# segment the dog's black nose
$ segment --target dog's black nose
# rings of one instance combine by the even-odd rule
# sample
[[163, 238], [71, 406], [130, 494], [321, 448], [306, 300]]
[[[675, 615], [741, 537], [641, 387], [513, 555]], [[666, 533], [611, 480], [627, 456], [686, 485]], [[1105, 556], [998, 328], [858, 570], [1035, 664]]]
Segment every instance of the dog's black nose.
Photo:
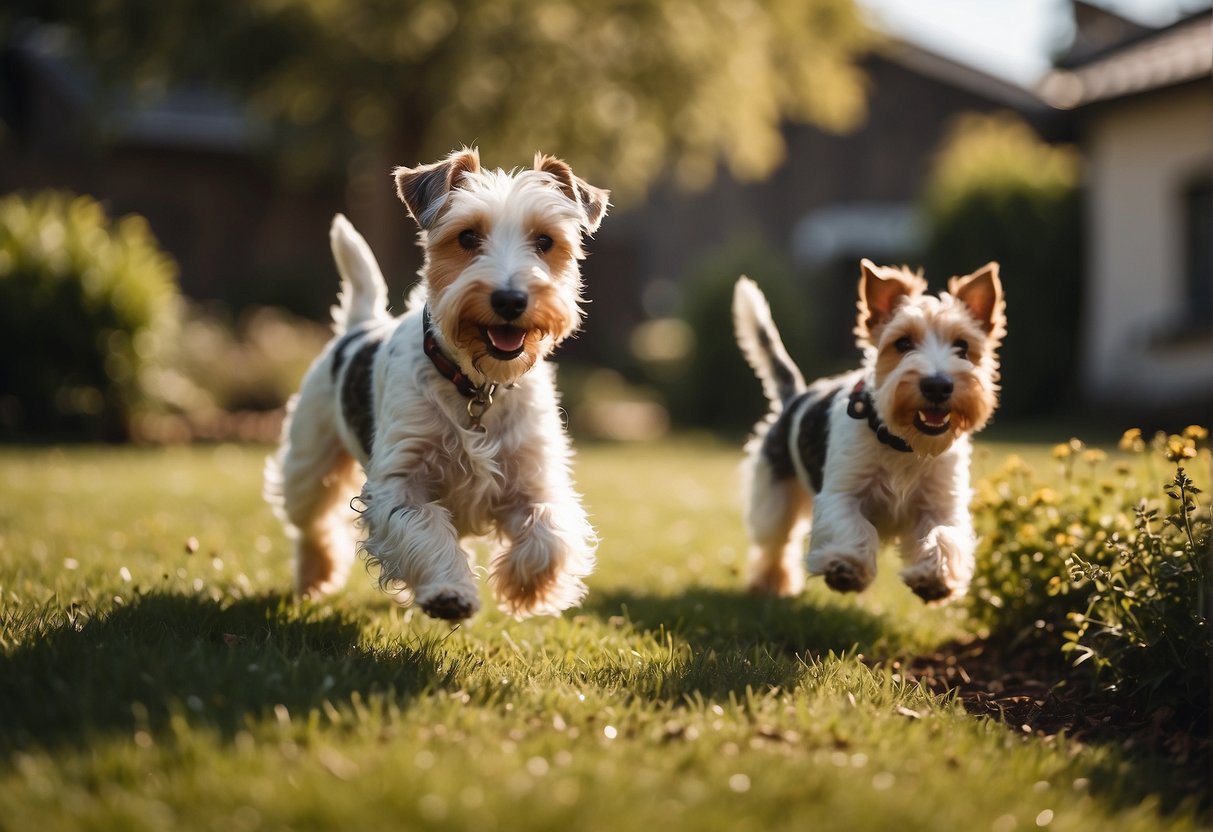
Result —
[[939, 375], [925, 377], [919, 381], [919, 387], [922, 394], [927, 401], [936, 404], [946, 401], [952, 394], [954, 387], [952, 380], [945, 376]]
[[525, 292], [515, 289], [497, 289], [490, 294], [490, 304], [493, 310], [504, 320], [511, 321], [519, 317], [526, 309], [529, 300]]

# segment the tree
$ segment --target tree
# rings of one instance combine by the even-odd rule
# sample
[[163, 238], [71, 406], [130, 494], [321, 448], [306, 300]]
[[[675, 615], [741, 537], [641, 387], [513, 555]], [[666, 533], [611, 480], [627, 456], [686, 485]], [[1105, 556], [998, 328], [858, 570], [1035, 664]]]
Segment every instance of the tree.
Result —
[[1057, 409], [1069, 402], [1076, 372], [1081, 301], [1082, 248], [1078, 158], [1073, 148], [1051, 146], [1041, 141], [1025, 122], [1007, 113], [989, 116], [973, 115], [960, 120], [945, 140], [926, 186], [924, 206], [930, 228], [926, 258], [927, 274], [938, 280], [967, 273], [987, 260], [999, 260], [1006, 292], [1009, 333], [1001, 351], [1003, 386], [1001, 412], [1009, 416], [1035, 415]]
[[864, 117], [864, 80], [854, 61], [874, 42], [852, 0], [350, 0], [247, 0], [223, 4], [208, 0], [17, 0], [0, 13], [0, 27], [27, 17], [64, 23], [81, 34], [89, 54], [110, 78], [149, 96], [169, 82], [209, 82], [235, 91], [278, 130], [287, 171], [312, 175], [364, 146], [388, 147], [399, 163], [428, 162], [460, 143], [481, 142], [492, 162], [528, 159], [537, 148], [560, 154], [591, 180], [608, 181], [618, 197], [641, 193], [668, 169], [684, 184], [706, 184], [722, 162], [741, 180], [769, 175], [784, 155], [780, 124], [790, 118], [841, 132]]

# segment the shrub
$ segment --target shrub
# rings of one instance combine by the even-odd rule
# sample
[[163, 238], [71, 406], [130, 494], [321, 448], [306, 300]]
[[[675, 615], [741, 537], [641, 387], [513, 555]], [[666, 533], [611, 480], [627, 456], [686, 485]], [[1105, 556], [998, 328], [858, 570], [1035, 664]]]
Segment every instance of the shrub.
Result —
[[0, 200], [0, 401], [0, 435], [114, 440], [127, 437], [131, 413], [145, 398], [144, 374], [157, 360], [174, 325], [176, 310], [175, 264], [158, 246], [144, 218], [133, 215], [111, 222], [102, 206], [90, 197], [46, 191], [29, 197], [10, 195]]
[[[1059, 651], [1085, 672], [1087, 680], [1146, 709], [1165, 704], [1208, 718], [1209, 667], [1213, 650], [1204, 598], [1210, 540], [1210, 505], [1197, 503], [1200, 490], [1181, 463], [1198, 455], [1208, 464], [1208, 450], [1196, 450], [1207, 431], [1191, 426], [1182, 437], [1159, 435], [1148, 449], [1137, 431], [1127, 432], [1121, 448], [1141, 456], [1134, 462], [1123, 460], [1110, 464], [1105, 453], [1074, 440], [1054, 448], [1058, 476], [1046, 479], [1014, 457], [993, 477], [978, 484], [973, 513], [980, 537], [976, 572], [968, 601], [970, 613], [981, 628], [996, 636]], [[1162, 481], [1157, 468], [1165, 459], [1178, 465], [1163, 486], [1165, 501], [1147, 484]]]
[[1000, 261], [1011, 329], [1001, 351], [1003, 378], [1009, 380], [1002, 395], [1001, 414], [1011, 416], [1040, 410], [1042, 403], [1057, 403], [1066, 399], [1058, 394], [1074, 381], [1081, 298], [1081, 223], [1077, 157], [1070, 149], [1053, 147], [1041, 142], [1027, 124], [1010, 115], [975, 115], [961, 119], [945, 141], [928, 179], [924, 201], [928, 232], [925, 260], [928, 275], [937, 280], [967, 273], [989, 260]]
[[1210, 633], [1204, 596], [1209, 574], [1210, 521], [1208, 504], [1199, 509], [1196, 501], [1201, 491], [1183, 468], [1183, 460], [1195, 456], [1195, 441], [1208, 435], [1202, 428], [1190, 428], [1184, 437], [1170, 437], [1160, 442], [1163, 453], [1177, 465], [1172, 479], [1164, 486], [1169, 502], [1161, 519], [1159, 508], [1143, 500], [1135, 506], [1132, 533], [1112, 532], [1103, 563], [1091, 562], [1072, 552], [1068, 560], [1071, 582], [1088, 593], [1086, 607], [1068, 615], [1075, 628], [1066, 632], [1062, 650], [1073, 657], [1076, 665], [1087, 663], [1100, 684], [1136, 700], [1182, 708], [1207, 707], [1210, 690]]
[[[756, 281], [771, 305], [777, 326], [794, 361], [803, 361], [807, 355], [804, 305], [799, 288], [794, 285], [788, 264], [772, 253], [771, 247], [758, 241], [742, 241], [728, 245], [696, 262], [683, 284], [685, 289], [682, 317], [695, 337], [685, 365], [678, 367], [664, 387], [673, 421], [678, 424], [742, 432], [751, 427], [767, 408], [759, 383], [741, 355], [735, 339], [731, 313], [733, 286], [743, 273]], [[801, 364], [806, 374], [812, 369]]]
[[134, 422], [135, 437], [141, 441], [167, 443], [195, 440], [233, 440], [274, 441], [278, 437], [282, 408], [297, 389], [304, 373], [332, 335], [329, 326], [294, 316], [279, 307], [247, 308], [235, 321], [225, 307], [187, 305], [178, 336], [161, 364], [147, 379], [156, 404]]
[[284, 310], [272, 306], [247, 309], [234, 323], [219, 309], [193, 309], [186, 320], [173, 362], [180, 372], [207, 395], [215, 407], [227, 411], [261, 411], [281, 408], [298, 387], [304, 373], [332, 335], [329, 326], [294, 316]]

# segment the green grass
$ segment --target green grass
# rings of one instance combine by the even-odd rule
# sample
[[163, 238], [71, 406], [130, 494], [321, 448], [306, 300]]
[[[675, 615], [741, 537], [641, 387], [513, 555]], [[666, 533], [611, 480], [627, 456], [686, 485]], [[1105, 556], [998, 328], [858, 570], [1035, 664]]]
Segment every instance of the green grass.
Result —
[[[563, 617], [516, 622], [492, 610], [455, 629], [392, 605], [358, 569], [345, 593], [322, 604], [297, 604], [290, 598], [287, 544], [259, 494], [264, 448], [0, 450], [0, 830], [278, 829], [623, 830], [658, 828], [709, 830], [1142, 830], [1198, 828], [1208, 819], [1168, 762], [1113, 745], [1083, 743], [969, 715], [954, 696], [938, 697], [900, 677], [892, 660], [939, 649], [967, 632], [960, 610], [924, 608], [897, 580], [890, 552], [875, 588], [859, 597], [834, 596], [817, 582], [795, 601], [756, 600], [742, 592], [743, 535], [736, 491], [737, 449], [702, 441], [643, 447], [587, 446], [577, 461], [578, 478], [603, 539], [587, 604]], [[974, 463], [978, 474], [992, 470], [1012, 447], [987, 443]], [[1014, 447], [1021, 455], [1045, 457], [1049, 448]]]

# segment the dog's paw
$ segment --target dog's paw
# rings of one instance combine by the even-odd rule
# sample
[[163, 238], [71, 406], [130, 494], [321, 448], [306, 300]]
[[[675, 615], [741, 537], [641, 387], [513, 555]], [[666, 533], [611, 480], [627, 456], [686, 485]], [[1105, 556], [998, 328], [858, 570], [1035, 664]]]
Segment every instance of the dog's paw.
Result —
[[920, 598], [926, 603], [931, 604], [943, 603], [963, 594], [963, 590], [950, 585], [936, 568], [930, 568], [922, 566], [902, 570], [901, 577], [904, 583]]
[[911, 590], [926, 603], [941, 602], [952, 597], [952, 590], [947, 585], [940, 581], [924, 581], [916, 584], [908, 584]]
[[479, 610], [480, 604], [478, 596], [474, 590], [447, 585], [439, 587], [431, 587], [416, 593], [415, 600], [418, 606], [428, 615], [434, 618], [451, 621], [459, 621], [469, 618]]
[[869, 582], [868, 578], [858, 566], [851, 561], [843, 560], [835, 560], [827, 564], [822, 572], [827, 585], [836, 592], [859, 592], [866, 588]]

